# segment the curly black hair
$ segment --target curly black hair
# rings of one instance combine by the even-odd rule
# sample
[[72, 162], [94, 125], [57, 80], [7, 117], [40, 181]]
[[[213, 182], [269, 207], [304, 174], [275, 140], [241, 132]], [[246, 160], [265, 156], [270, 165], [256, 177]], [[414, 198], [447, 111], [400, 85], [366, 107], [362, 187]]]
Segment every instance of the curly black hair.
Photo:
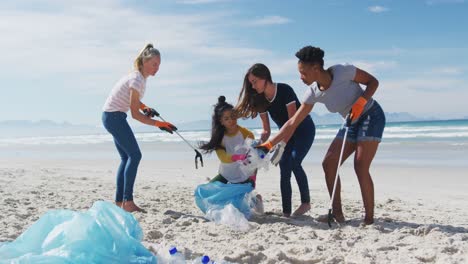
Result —
[[319, 64], [323, 67], [324, 63], [324, 60], [323, 60], [325, 52], [321, 49], [318, 47], [308, 46], [304, 46], [306, 47], [301, 48], [295, 55], [299, 60], [301, 63], [314, 64], [318, 63]]

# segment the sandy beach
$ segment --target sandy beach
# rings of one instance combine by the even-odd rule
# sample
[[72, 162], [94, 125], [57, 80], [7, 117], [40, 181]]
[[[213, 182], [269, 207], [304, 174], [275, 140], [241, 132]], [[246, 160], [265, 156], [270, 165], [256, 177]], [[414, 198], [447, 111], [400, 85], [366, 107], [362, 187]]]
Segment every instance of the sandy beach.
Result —
[[[206, 255], [218, 264], [468, 264], [468, 29], [468, 0], [381, 1], [306, 1], [162, 0], [148, 1], [0, 0], [1, 101], [0, 106], [0, 264], [164, 264], [178, 258], [189, 264]], [[280, 168], [272, 165], [256, 174], [256, 186], [215, 184], [202, 186], [218, 175], [220, 160], [246, 165], [253, 169], [246, 173], [234, 173], [237, 164], [224, 164], [220, 173], [233, 182], [244, 182], [267, 156], [257, 160], [257, 150], [239, 151], [239, 144], [251, 134], [234, 126], [236, 117], [238, 125], [246, 128], [262, 143], [293, 139], [297, 143], [282, 163], [284, 172], [290, 166], [304, 178], [296, 166], [313, 135], [312, 145], [302, 163], [309, 183], [311, 210], [298, 217], [283, 217]], [[374, 224], [363, 225], [365, 212], [352, 155], [341, 168], [341, 197], [345, 222], [330, 226], [317, 220], [328, 216], [330, 199], [322, 166], [323, 159], [333, 141], [347, 125], [347, 144], [356, 140], [357, 164], [368, 206], [371, 190], [367, 174], [368, 161], [374, 186]], [[129, 213], [115, 205], [117, 175], [123, 148], [130, 158], [124, 169], [125, 194], [117, 198], [131, 199], [146, 212]], [[209, 202], [232, 198], [234, 191], [213, 195], [215, 188], [249, 192], [249, 205], [263, 212], [255, 215], [246, 207], [236, 211], [233, 206], [202, 208]], [[229, 155], [203, 155], [205, 167], [194, 169], [194, 149], [219, 149], [220, 143]], [[294, 174], [291, 178], [293, 213], [302, 203]], [[294, 136], [272, 138], [289, 125], [296, 130]], [[143, 155], [135, 178], [135, 165], [140, 157], [133, 135]], [[283, 174], [283, 194], [289, 198], [289, 187], [285, 187]], [[174, 245], [180, 254], [168, 255]], [[219, 221], [219, 212], [231, 214]], [[305, 121], [307, 112], [315, 126]], [[130, 202], [125, 209], [138, 210]], [[374, 154], [376, 140], [380, 142]]]
[[[304, 164], [309, 176], [312, 204], [312, 210], [306, 215], [295, 218], [280, 217], [281, 199], [279, 188], [279, 169], [273, 166], [267, 171], [261, 171], [258, 176], [257, 191], [264, 197], [265, 215], [257, 216], [250, 220], [250, 228], [248, 232], [237, 231], [227, 226], [208, 221], [194, 203], [193, 190], [199, 184], [206, 182], [207, 177], [213, 177], [217, 171], [218, 161], [212, 157], [205, 159], [205, 167], [195, 171], [192, 159], [169, 160], [153, 160], [143, 157], [135, 185], [135, 201], [149, 213], [134, 213], [144, 232], [143, 244], [152, 251], [161, 246], [176, 245], [188, 261], [204, 254], [215, 260], [223, 260], [235, 263], [468, 263], [468, 180], [466, 176], [467, 167], [392, 165], [376, 164], [372, 170], [376, 192], [375, 225], [361, 226], [363, 210], [357, 180], [349, 162], [342, 169], [343, 203], [347, 221], [344, 225], [331, 228], [314, 220], [317, 216], [327, 213], [328, 197], [320, 164], [312, 161]], [[0, 192], [2, 203], [0, 214], [0, 241], [13, 241], [43, 214], [52, 209], [68, 209], [85, 211], [97, 200], [113, 201], [114, 191], [114, 176], [119, 160], [107, 158], [81, 159], [2, 158], [0, 165]], [[297, 207], [299, 202], [297, 187], [293, 179], [293, 207]]]

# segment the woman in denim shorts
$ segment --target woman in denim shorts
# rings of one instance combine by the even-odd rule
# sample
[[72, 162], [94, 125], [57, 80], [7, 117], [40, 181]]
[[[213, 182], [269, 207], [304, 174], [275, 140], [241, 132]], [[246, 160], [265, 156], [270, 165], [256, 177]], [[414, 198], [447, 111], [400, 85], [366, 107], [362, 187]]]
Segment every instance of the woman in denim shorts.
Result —
[[[374, 191], [373, 182], [369, 170], [381, 140], [385, 124], [385, 116], [381, 107], [372, 97], [379, 84], [376, 78], [370, 74], [352, 65], [342, 64], [334, 65], [324, 70], [324, 51], [317, 47], [307, 46], [297, 52], [295, 56], [299, 59], [298, 68], [302, 81], [309, 86], [304, 96], [302, 105], [291, 119], [285, 124], [277, 135], [260, 146], [269, 149], [284, 138], [288, 138], [294, 131], [304, 118], [309, 115], [315, 103], [323, 103], [330, 112], [339, 113], [344, 118], [350, 117], [351, 121], [348, 131], [342, 161], [343, 162], [354, 152], [354, 168], [360, 185], [365, 211], [364, 224], [372, 224], [374, 220]], [[330, 196], [332, 195], [345, 129], [340, 129], [328, 150], [322, 164], [325, 174], [326, 182]], [[338, 178], [333, 204], [333, 212], [334, 220], [341, 223], [345, 221], [341, 203], [340, 189], [340, 182]], [[318, 221], [327, 221], [327, 215], [319, 217]], [[360, 84], [365, 85], [365, 89], [361, 88]]]

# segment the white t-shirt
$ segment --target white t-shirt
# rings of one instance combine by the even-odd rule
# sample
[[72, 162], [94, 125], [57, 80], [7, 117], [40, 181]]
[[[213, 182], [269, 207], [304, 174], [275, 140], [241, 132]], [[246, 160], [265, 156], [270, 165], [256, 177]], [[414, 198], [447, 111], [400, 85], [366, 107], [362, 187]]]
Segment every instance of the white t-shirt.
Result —
[[244, 144], [245, 139], [248, 137], [253, 139], [254, 137], [253, 133], [247, 129], [243, 127], [239, 127], [239, 131], [234, 135], [229, 136], [225, 134], [222, 140], [222, 144], [225, 148], [225, 150], [216, 150], [216, 152], [221, 161], [219, 168], [218, 173], [231, 183], [237, 183], [246, 181], [251, 175], [246, 175], [243, 170], [240, 169], [241, 164], [231, 161], [231, 156], [234, 154], [242, 154], [235, 151], [236, 147]]
[[[306, 91], [303, 98], [303, 102], [306, 104], [323, 103], [330, 112], [334, 113], [339, 112], [344, 118], [348, 114], [352, 106], [363, 93], [364, 92], [360, 85], [356, 82], [354, 80], [356, 73], [356, 67], [348, 64], [344, 65], [339, 64], [330, 67], [333, 77], [332, 82], [329, 88], [323, 91], [320, 90], [316, 82], [312, 83]], [[366, 105], [363, 112], [367, 111], [373, 105], [373, 99], [371, 98]]]
[[143, 76], [139, 71], [134, 71], [120, 79], [114, 86], [103, 107], [103, 111], [108, 112], [114, 112], [118, 111], [126, 113], [130, 108], [130, 88], [134, 89], [139, 92], [140, 98], [140, 101], [143, 97], [145, 92], [146, 86], [146, 80]]

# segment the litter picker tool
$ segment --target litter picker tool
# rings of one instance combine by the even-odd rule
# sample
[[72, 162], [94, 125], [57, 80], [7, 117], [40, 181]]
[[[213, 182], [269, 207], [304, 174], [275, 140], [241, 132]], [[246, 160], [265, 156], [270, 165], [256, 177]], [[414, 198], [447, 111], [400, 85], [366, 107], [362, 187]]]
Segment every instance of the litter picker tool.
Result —
[[[204, 166], [203, 162], [203, 158], [201, 153], [191, 144], [180, 134], [176, 131], [178, 130], [173, 130], [184, 142], [194, 150], [196, 154], [195, 157], [195, 166], [197, 170], [198, 168], [198, 161], [199, 159], [202, 167]], [[167, 122], [156, 110], [152, 109], [149, 111], [145, 111], [146, 109], [143, 111], [145, 115], [152, 117], [156, 116], [157, 117], [161, 119], [162, 121]]]
[[343, 126], [345, 129], [344, 136], [340, 153], [336, 174], [334, 181], [333, 189], [332, 194], [330, 200], [328, 212], [328, 224], [331, 229], [331, 223], [333, 220], [333, 202], [335, 194], [337, 184], [339, 176], [339, 171], [340, 171], [343, 154], [347, 136], [349, 128], [351, 124], [351, 119], [350, 114], [348, 114], [345, 119], [345, 123], [344, 121]]

